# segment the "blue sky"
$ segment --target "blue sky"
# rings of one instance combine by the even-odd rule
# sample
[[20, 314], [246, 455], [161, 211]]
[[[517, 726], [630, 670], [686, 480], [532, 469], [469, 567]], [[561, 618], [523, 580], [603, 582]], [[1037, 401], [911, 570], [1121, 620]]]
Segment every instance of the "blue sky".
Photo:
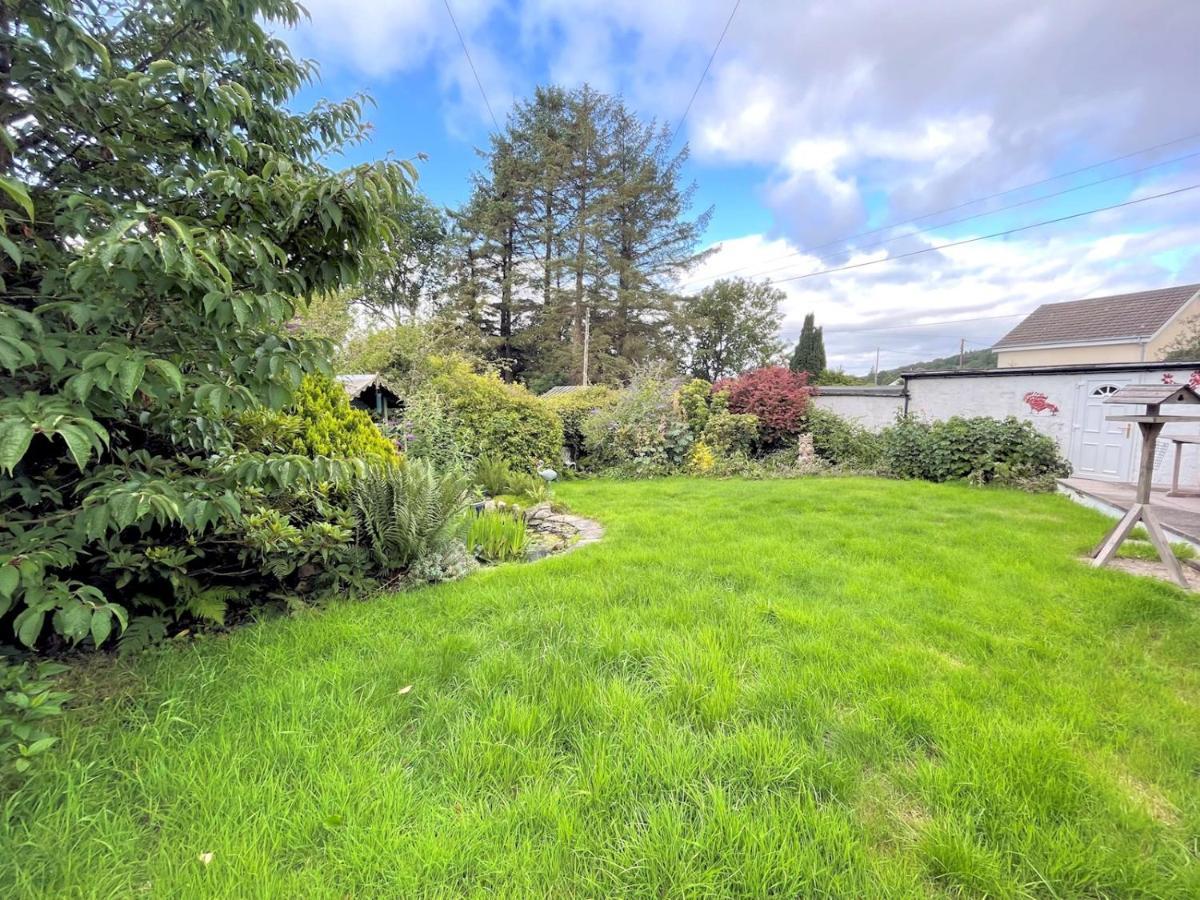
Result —
[[[783, 4], [743, 0], [680, 134], [693, 153], [687, 172], [698, 184], [696, 211], [716, 207], [705, 242], [721, 249], [683, 284], [692, 291], [723, 272], [774, 278], [787, 293], [783, 337], [793, 340], [808, 310], [824, 325], [830, 358], [853, 372], [867, 370], [878, 346], [885, 366], [955, 352], [961, 338], [978, 347], [990, 344], [1037, 304], [1200, 280], [1200, 189], [966, 246], [894, 259], [901, 254], [1200, 183], [1200, 156], [1164, 166], [1164, 161], [1200, 151], [1200, 118], [1193, 95], [1200, 78], [1200, 4], [1186, 0], [1054, 0], [913, 1], [843, 0]], [[454, 206], [464, 198], [492, 124], [442, 0], [310, 0], [311, 22], [283, 36], [299, 54], [319, 61], [323, 79], [297, 102], [367, 92], [375, 97], [372, 139], [349, 152], [348, 161], [425, 153], [420, 187], [437, 203]], [[706, 0], [450, 0], [497, 119], [539, 83], [581, 84], [621, 93], [642, 114], [673, 124], [680, 118], [733, 4]], [[841, 239], [1170, 141], [1170, 146], [849, 242]], [[1046, 200], [1044, 196], [1153, 164], [1156, 168]], [[886, 257], [893, 261], [817, 277], [792, 277]]]

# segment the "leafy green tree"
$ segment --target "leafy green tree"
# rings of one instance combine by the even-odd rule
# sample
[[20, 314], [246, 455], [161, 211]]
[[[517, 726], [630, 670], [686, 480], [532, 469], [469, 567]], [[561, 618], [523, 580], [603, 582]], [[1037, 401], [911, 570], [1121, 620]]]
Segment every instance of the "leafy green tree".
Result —
[[372, 324], [393, 325], [416, 322], [422, 313], [429, 312], [440, 302], [449, 275], [448, 262], [449, 243], [448, 226], [444, 212], [435, 206], [422, 194], [414, 192], [404, 199], [395, 213], [399, 226], [395, 241], [386, 251], [387, 260], [372, 277], [366, 280], [356, 298], [356, 304], [366, 313]]
[[676, 315], [676, 330], [685, 353], [688, 369], [693, 376], [710, 382], [739, 373], [745, 369], [767, 365], [781, 350], [778, 335], [781, 319], [779, 305], [786, 295], [768, 282], [756, 282], [743, 278], [720, 279], [685, 301]]
[[1193, 316], [1184, 322], [1182, 330], [1178, 337], [1166, 348], [1164, 359], [1174, 361], [1185, 361], [1200, 360], [1200, 316]]
[[805, 317], [801, 332], [789, 363], [789, 368], [794, 372], [808, 372], [812, 380], [818, 380], [827, 367], [822, 328], [815, 326], [815, 315], [809, 312]]
[[398, 240], [393, 211], [404, 198], [413, 169], [404, 163], [381, 162], [336, 172], [320, 162], [363, 134], [360, 99], [295, 112], [288, 102], [313, 75], [263, 23], [295, 24], [303, 10], [292, 0], [133, 0], [109, 3], [45, 0], [0, 6], [0, 111], [5, 135], [0, 157], [0, 270], [6, 294], [0, 317], [0, 622], [30, 646], [49, 628], [70, 642], [104, 642], [135, 606], [161, 609], [184, 602], [212, 613], [212, 584], [243, 585], [268, 569], [281, 580], [317, 542], [332, 548], [347, 537], [318, 510], [302, 522], [271, 502], [303, 482], [345, 477], [329, 460], [238, 453], [230, 431], [234, 415], [259, 407], [286, 408], [307, 372], [328, 368], [329, 344], [306, 339], [285, 327], [308, 299], [336, 291], [365, 273], [374, 251]]

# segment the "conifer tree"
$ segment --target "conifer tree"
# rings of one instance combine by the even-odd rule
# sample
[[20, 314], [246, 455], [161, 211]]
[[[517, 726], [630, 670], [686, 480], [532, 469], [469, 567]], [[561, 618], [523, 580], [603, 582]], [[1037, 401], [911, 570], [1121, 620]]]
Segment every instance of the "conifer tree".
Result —
[[801, 332], [790, 359], [789, 368], [794, 372], [807, 372], [813, 380], [820, 377], [827, 367], [822, 328], [815, 326], [815, 315], [809, 312], [805, 317]]

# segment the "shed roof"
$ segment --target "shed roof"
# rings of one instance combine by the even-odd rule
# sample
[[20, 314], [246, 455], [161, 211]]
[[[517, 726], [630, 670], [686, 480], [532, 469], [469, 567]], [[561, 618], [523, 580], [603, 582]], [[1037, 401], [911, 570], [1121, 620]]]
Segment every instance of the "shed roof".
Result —
[[1125, 294], [1041, 305], [994, 345], [995, 350], [1051, 344], [1084, 344], [1125, 339], [1144, 340], [1155, 334], [1190, 300], [1200, 292], [1200, 283]]
[[342, 386], [351, 400], [357, 399], [367, 390], [372, 387], [386, 391], [394, 397], [400, 396], [387, 385], [379, 373], [365, 373], [363, 374], [346, 374], [336, 376], [337, 380]]
[[553, 397], [588, 389], [588, 386], [578, 385], [559, 385], [549, 389], [539, 396], [546, 397]]

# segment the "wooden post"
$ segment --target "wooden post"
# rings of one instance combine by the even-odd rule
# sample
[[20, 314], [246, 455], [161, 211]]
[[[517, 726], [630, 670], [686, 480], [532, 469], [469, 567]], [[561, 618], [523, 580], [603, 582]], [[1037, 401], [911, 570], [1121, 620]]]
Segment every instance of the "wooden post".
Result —
[[590, 319], [590, 304], [585, 307], [584, 316], [582, 372], [581, 383], [584, 388], [589, 387], [589, 371]]
[[[1138, 422], [1143, 441], [1137, 488], [1136, 502], [1140, 504], [1149, 504], [1151, 497], [1151, 490], [1157, 438], [1165, 424], [1160, 422]], [[1155, 411], [1149, 415], [1156, 415], [1158, 410], [1154, 407], [1150, 407]]]

